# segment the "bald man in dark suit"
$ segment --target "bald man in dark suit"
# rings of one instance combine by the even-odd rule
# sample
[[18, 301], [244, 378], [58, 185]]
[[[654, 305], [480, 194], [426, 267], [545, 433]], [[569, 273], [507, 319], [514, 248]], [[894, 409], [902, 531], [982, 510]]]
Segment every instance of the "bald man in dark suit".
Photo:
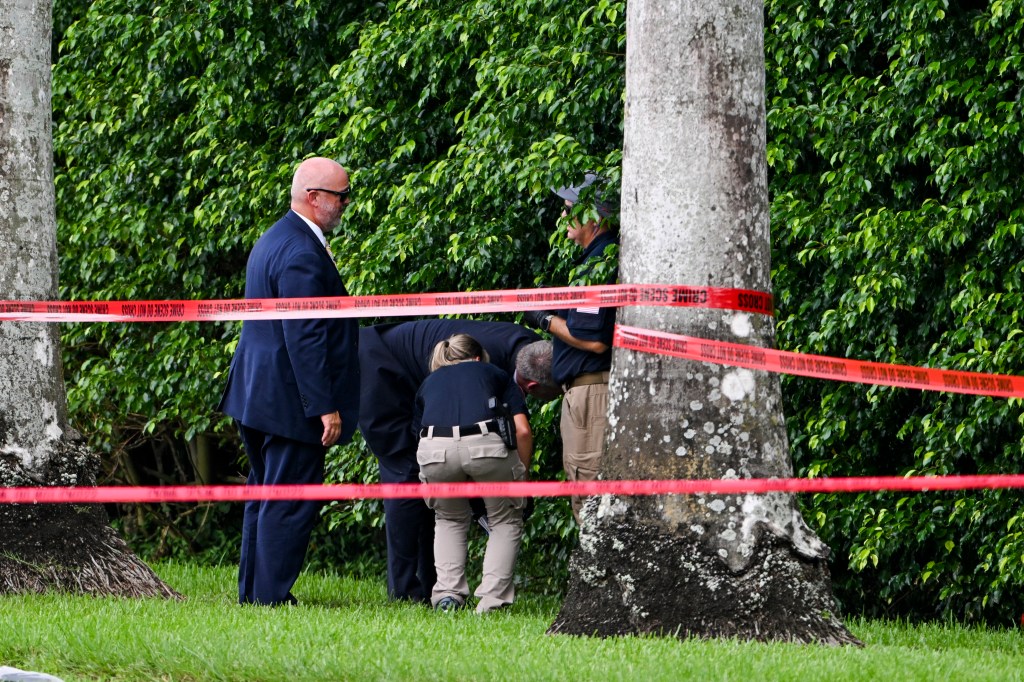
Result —
[[[237, 423], [251, 467], [248, 485], [319, 484], [324, 480], [325, 454], [330, 445], [348, 443], [357, 427], [359, 407], [358, 323], [351, 319], [245, 320], [219, 408]], [[324, 236], [337, 227], [349, 200], [350, 185], [346, 169], [328, 158], [310, 158], [296, 167], [291, 190], [291, 209], [259, 238], [250, 255], [246, 273], [246, 299], [348, 296]], [[255, 501], [245, 504], [239, 574], [239, 602], [274, 606], [296, 602], [291, 590], [303, 566], [310, 536], [322, 505], [320, 501]]]

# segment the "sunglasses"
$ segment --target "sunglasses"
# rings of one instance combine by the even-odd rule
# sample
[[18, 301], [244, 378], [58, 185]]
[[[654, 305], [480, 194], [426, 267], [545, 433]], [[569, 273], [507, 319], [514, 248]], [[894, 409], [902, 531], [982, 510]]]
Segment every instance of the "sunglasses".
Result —
[[350, 196], [351, 190], [351, 185], [344, 189], [345, 190], [338, 191], [322, 188], [304, 188], [308, 192], [315, 191], [324, 192], [336, 196], [340, 201], [344, 201]]

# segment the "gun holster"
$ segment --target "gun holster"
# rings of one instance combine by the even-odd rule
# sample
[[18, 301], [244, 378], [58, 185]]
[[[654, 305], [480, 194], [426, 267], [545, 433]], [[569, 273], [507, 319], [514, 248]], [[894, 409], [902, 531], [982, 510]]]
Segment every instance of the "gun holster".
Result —
[[514, 450], [517, 446], [515, 425], [513, 416], [511, 415], [507, 404], [498, 402], [496, 398], [492, 396], [488, 401], [488, 406], [492, 411], [494, 415], [494, 419], [497, 424], [499, 434], [507, 448]]

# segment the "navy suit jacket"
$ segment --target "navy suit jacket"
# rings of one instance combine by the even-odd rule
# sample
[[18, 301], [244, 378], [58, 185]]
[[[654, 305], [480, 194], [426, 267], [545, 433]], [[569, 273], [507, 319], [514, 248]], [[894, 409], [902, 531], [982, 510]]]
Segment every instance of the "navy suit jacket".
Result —
[[431, 353], [436, 344], [456, 333], [465, 333], [475, 338], [488, 352], [491, 363], [513, 377], [516, 354], [522, 345], [542, 340], [540, 336], [528, 329], [514, 323], [453, 319], [430, 319], [364, 327], [360, 331], [359, 356], [364, 380], [362, 384], [359, 421], [362, 435], [373, 453], [393, 471], [407, 473], [418, 470], [416, 459], [417, 438], [413, 430], [416, 391], [430, 373], [429, 365]]
[[[349, 442], [357, 426], [359, 407], [358, 323], [355, 319], [319, 318], [310, 312], [311, 317], [304, 319], [264, 320], [245, 320], [219, 409], [248, 427], [301, 442], [316, 444], [321, 442], [323, 427], [320, 416], [338, 411], [342, 419], [342, 431], [339, 443]], [[246, 274], [245, 298], [335, 297], [348, 295], [334, 262], [308, 225], [294, 211], [290, 211], [260, 237], [249, 256]]]

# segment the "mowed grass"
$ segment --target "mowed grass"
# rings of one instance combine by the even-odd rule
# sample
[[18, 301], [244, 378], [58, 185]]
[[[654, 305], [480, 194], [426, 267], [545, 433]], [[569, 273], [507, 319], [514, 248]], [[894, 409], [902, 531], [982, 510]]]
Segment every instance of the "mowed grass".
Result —
[[185, 601], [107, 599], [54, 595], [0, 597], [0, 664], [52, 674], [65, 680], [285, 681], [310, 680], [633, 680], [644, 682], [671, 680], [1024, 680], [1024, 640], [1019, 630], [991, 630], [939, 624], [917, 625], [855, 620], [847, 624], [866, 645], [864, 649], [726, 641], [704, 641], [646, 637], [600, 639], [545, 635], [558, 610], [558, 601], [522, 595], [511, 611], [480, 617], [471, 611], [440, 615], [420, 606], [387, 603], [383, 581], [363, 581], [330, 575], [304, 574], [295, 589], [300, 606], [271, 609], [235, 605], [235, 569], [160, 563], [154, 567], [165, 580], [189, 598]]

